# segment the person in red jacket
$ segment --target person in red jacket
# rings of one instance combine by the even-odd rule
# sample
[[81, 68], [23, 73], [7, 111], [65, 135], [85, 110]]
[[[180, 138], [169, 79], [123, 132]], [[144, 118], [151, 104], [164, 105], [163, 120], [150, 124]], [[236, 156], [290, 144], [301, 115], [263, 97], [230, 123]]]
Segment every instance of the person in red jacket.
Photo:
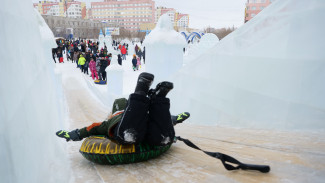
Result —
[[126, 55], [127, 51], [124, 45], [121, 49], [122, 59], [125, 60], [126, 60]]

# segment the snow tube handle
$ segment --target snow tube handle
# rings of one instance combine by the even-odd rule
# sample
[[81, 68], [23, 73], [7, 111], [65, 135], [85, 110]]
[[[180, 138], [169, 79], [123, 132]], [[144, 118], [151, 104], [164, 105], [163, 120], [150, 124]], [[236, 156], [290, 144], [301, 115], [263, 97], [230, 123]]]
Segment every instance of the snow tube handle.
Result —
[[[227, 170], [231, 171], [232, 170], [242, 169], [243, 170], [255, 170], [259, 171], [263, 173], [267, 173], [270, 171], [270, 167], [267, 165], [260, 165], [246, 164], [242, 163], [236, 159], [228, 155], [222, 153], [216, 152], [211, 152], [205, 151], [201, 149], [189, 140], [188, 139], [184, 139], [179, 136], [177, 136], [176, 139], [183, 142], [190, 147], [199, 150], [212, 157], [219, 159]], [[233, 166], [232, 164], [236, 165], [238, 166]]]
[[242, 170], [255, 170], [259, 171], [263, 173], [268, 173], [270, 170], [270, 166], [266, 165], [261, 165], [245, 164], [241, 164], [240, 167]]

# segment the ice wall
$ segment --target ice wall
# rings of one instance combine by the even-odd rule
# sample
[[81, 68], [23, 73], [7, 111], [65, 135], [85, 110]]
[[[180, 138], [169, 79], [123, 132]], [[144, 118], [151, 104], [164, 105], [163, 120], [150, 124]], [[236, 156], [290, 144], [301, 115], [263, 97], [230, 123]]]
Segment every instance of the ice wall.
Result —
[[215, 46], [219, 41], [219, 39], [215, 34], [211, 33], [207, 33], [203, 35], [199, 42], [200, 43], [188, 44], [188, 45], [186, 53], [184, 55], [184, 63], [185, 65], [192, 61], [198, 60], [197, 58], [207, 51], [208, 50]]
[[189, 64], [175, 76], [175, 89], [171, 93], [173, 113], [184, 111], [191, 111], [191, 121], [197, 123], [227, 125], [237, 127], [271, 128], [278, 129], [325, 129], [325, 84], [325, 39], [324, 35], [325, 29], [325, 2], [316, 0], [308, 1], [301, 1], [288, 0], [284, 1], [276, 1], [247, 23], [229, 35], [214, 47], [200, 56], [195, 63]]
[[2, 147], [0, 153], [0, 172], [1, 182], [70, 182], [70, 174], [67, 153], [59, 140], [55, 135], [56, 130], [62, 128], [64, 115], [62, 90], [60, 80], [54, 72], [54, 63], [51, 56], [51, 48], [56, 46], [53, 34], [50, 30], [41, 16], [33, 9], [31, 1], [6, 0], [1, 4], [0, 15], [0, 38], [1, 42], [0, 49], [1, 60], [0, 75], [1, 80], [0, 89], [0, 143]]
[[186, 42], [182, 35], [176, 32], [173, 28], [172, 21], [171, 23], [170, 19], [167, 14], [161, 16], [157, 24], [155, 29], [151, 31], [150, 35], [147, 35], [144, 41], [144, 45], [146, 48], [146, 72], [154, 73], [155, 77], [154, 84], [163, 80], [170, 80], [170, 76], [176, 72], [182, 67], [183, 61], [183, 47], [185, 46]]

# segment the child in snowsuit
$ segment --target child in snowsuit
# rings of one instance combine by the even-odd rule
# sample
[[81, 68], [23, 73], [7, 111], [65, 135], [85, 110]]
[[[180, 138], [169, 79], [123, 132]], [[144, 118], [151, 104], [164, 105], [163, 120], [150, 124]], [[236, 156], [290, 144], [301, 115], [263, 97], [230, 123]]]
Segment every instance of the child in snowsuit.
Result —
[[137, 61], [136, 68], [138, 71], [139, 67], [141, 67], [141, 62], [139, 57], [137, 57]]
[[169, 91], [173, 89], [173, 83], [167, 82], [162, 82], [157, 85], [155, 89], [149, 90], [154, 78], [153, 74], [147, 73], [140, 73], [135, 91], [135, 92], [130, 95], [128, 101], [124, 98], [115, 100], [110, 118], [106, 121], [99, 123], [94, 123], [90, 126], [74, 130], [70, 132], [62, 130], [56, 132], [57, 136], [64, 138], [67, 140], [79, 141], [87, 137], [94, 135], [107, 135], [109, 139], [116, 141], [121, 144], [138, 144], [142, 142], [146, 142], [150, 145], [157, 145], [159, 146], [173, 143], [173, 140], [175, 136], [174, 125], [182, 122], [189, 117], [189, 113], [183, 113], [177, 116], [171, 116], [169, 111], [170, 105], [170, 101], [166, 96]]
[[83, 55], [84, 54], [80, 54], [80, 57], [78, 61], [78, 65], [80, 66], [81, 72], [84, 72], [84, 66], [86, 62], [86, 60]]
[[137, 63], [136, 55], [134, 53], [132, 61], [133, 69], [135, 71], [136, 71], [136, 67]]
[[89, 66], [91, 73], [91, 74], [93, 81], [96, 76], [96, 80], [98, 80], [98, 75], [96, 69], [96, 63], [92, 57], [90, 60]]

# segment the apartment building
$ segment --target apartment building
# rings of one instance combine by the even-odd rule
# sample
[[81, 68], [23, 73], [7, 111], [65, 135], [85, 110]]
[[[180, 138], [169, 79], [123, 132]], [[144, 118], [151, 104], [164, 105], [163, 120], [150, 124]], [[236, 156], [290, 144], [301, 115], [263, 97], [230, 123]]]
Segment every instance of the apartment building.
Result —
[[76, 1], [72, 0], [60, 0], [59, 2], [49, 1], [39, 1], [39, 3], [34, 3], [33, 6], [39, 11], [41, 15], [47, 15], [64, 17], [75, 18], [80, 18], [85, 19], [86, 17], [86, 4], [83, 2]]
[[276, 0], [247, 0], [245, 12], [245, 19], [244, 21], [245, 23], [251, 19], [255, 16], [266, 7]]
[[160, 17], [161, 16], [165, 14], [167, 14], [170, 18], [171, 22], [175, 23], [176, 11], [174, 8], [158, 7], [157, 8], [155, 14], [155, 23], [157, 23]]
[[189, 16], [188, 14], [184, 14], [177, 12], [176, 11], [174, 8], [158, 7], [156, 8], [155, 19], [155, 23], [157, 23], [161, 15], [167, 14], [170, 18], [171, 22], [173, 22], [174, 27], [177, 29], [187, 29], [189, 24]]
[[176, 25], [179, 29], [183, 29], [184, 30], [188, 29], [189, 25], [189, 16], [190, 15], [186, 14], [177, 13], [176, 18]]
[[91, 14], [90, 18], [93, 20], [115, 24], [120, 28], [124, 28], [130, 31], [135, 32], [139, 31], [141, 23], [142, 24], [154, 23], [155, 19], [155, 2], [152, 0], [105, 0], [102, 2], [91, 2]]

